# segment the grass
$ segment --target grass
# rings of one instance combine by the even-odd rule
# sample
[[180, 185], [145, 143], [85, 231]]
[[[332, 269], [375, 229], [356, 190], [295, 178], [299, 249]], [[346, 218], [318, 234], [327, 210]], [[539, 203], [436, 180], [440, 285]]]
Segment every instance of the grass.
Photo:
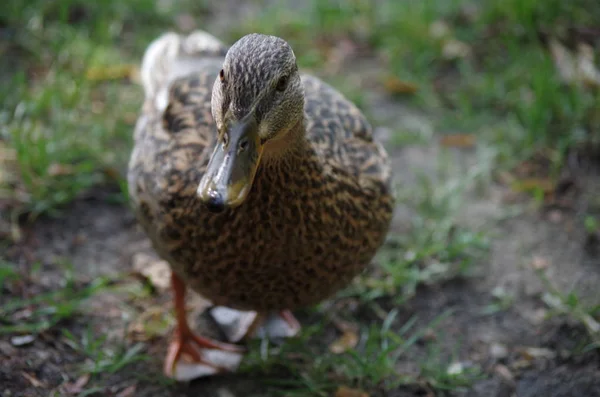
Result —
[[[167, 27], [169, 19], [155, 15], [153, 1], [143, 0], [126, 2], [110, 1], [97, 6], [78, 1], [64, 1], [56, 2], [12, 2], [13, 7], [4, 8], [0, 17], [12, 39], [4, 43], [3, 49], [9, 56], [5, 58], [3, 70], [9, 70], [3, 77], [8, 88], [0, 94], [2, 127], [0, 131], [0, 138], [7, 142], [15, 157], [18, 184], [13, 185], [15, 194], [9, 197], [17, 211], [30, 213], [32, 217], [44, 213], [54, 213], [94, 185], [111, 182], [123, 185], [122, 172], [126, 163], [131, 141], [132, 128], [141, 102], [140, 90], [130, 82], [144, 46], [152, 31], [146, 31], [146, 26]], [[125, 38], [119, 47], [115, 41]]]
[[588, 305], [584, 304], [580, 299], [576, 290], [572, 290], [568, 292], [563, 292], [552, 282], [543, 269], [538, 269], [537, 273], [545, 288], [545, 292], [542, 299], [550, 310], [549, 316], [566, 316], [572, 319], [579, 324], [583, 325], [589, 336], [589, 342], [583, 350], [600, 349], [600, 322], [596, 319], [600, 318], [600, 304]]
[[[38, 334], [48, 330], [73, 317], [78, 313], [81, 306], [84, 301], [107, 287], [109, 280], [102, 278], [96, 279], [87, 285], [80, 285], [74, 280], [72, 269], [66, 269], [61, 287], [50, 291], [35, 291], [31, 297], [19, 298], [10, 298], [4, 302], [0, 308], [0, 335], [29, 334]], [[4, 286], [19, 279], [24, 280], [9, 263], [0, 266], [0, 285]]]
[[343, 292], [341, 296], [355, 296], [365, 303], [383, 297], [390, 299], [396, 304], [400, 305], [413, 297], [418, 286], [424, 284], [434, 284], [458, 277], [469, 277], [473, 272], [473, 265], [487, 254], [489, 243], [484, 231], [476, 231], [460, 225], [458, 219], [468, 189], [480, 176], [479, 172], [482, 168], [475, 168], [463, 178], [450, 178], [448, 170], [441, 169], [436, 177], [421, 176], [416, 188], [404, 191], [398, 189], [398, 201], [411, 210], [410, 230], [401, 234], [390, 234], [387, 244], [380, 252], [378, 258], [378, 266], [373, 272], [357, 278], [353, 286]]
[[[501, 159], [510, 163], [525, 158], [541, 148], [551, 147], [562, 154], [575, 144], [598, 136], [599, 122], [597, 111], [600, 101], [598, 90], [586, 90], [581, 85], [561, 83], [550, 52], [540, 36], [564, 38], [567, 29], [591, 27], [600, 14], [600, 7], [596, 2], [581, 0], [567, 4], [559, 2], [545, 3], [537, 0], [513, 1], [490, 0], [476, 3], [467, 1], [389, 2], [377, 3], [358, 0], [349, 2], [317, 2], [300, 12], [288, 8], [274, 9], [272, 18], [258, 18], [248, 26], [272, 33], [283, 32], [306, 58], [300, 57], [301, 64], [309, 66], [317, 59], [326, 59], [328, 47], [323, 48], [316, 57], [314, 43], [344, 38], [367, 44], [383, 57], [386, 67], [382, 72], [382, 79], [392, 77], [415, 84], [420, 88], [409, 101], [438, 115], [437, 130], [474, 133], [493, 142], [501, 151]], [[458, 47], [465, 51], [451, 50]]]
[[260, 376], [269, 388], [268, 395], [305, 396], [331, 396], [341, 385], [354, 389], [362, 390], [373, 395], [383, 395], [404, 385], [419, 384], [427, 384], [439, 390], [457, 390], [471, 384], [479, 374], [479, 369], [474, 367], [461, 371], [452, 372], [448, 367], [445, 354], [435, 342], [429, 342], [428, 356], [422, 363], [419, 374], [403, 373], [398, 367], [400, 359], [405, 357], [413, 345], [421, 341], [427, 332], [435, 332], [441, 321], [450, 316], [450, 312], [443, 313], [422, 326], [417, 326], [417, 317], [412, 317], [398, 328], [397, 310], [392, 310], [381, 323], [361, 327], [358, 346], [340, 354], [324, 353], [325, 348], [321, 341], [325, 338], [323, 324], [304, 331], [300, 337], [286, 342], [275, 354], [269, 354], [269, 350], [256, 346], [245, 361], [242, 371], [246, 371], [253, 376]]
[[96, 337], [89, 327], [79, 338], [71, 333], [69, 330], [62, 330], [70, 347], [85, 356], [87, 359], [80, 369], [83, 373], [95, 375], [105, 373], [112, 374], [121, 370], [126, 366], [136, 362], [146, 360], [147, 356], [140, 354], [145, 347], [143, 343], [137, 343], [132, 346], [128, 346], [125, 342], [115, 347], [114, 344], [108, 344], [106, 336]]
[[[557, 171], [567, 150], [574, 145], [598, 135], [600, 99], [597, 90], [589, 90], [577, 84], [565, 84], [560, 81], [549, 50], [539, 36], [563, 38], [569, 29], [591, 26], [600, 14], [600, 5], [590, 0], [579, 0], [569, 3], [554, 1], [549, 5], [538, 0], [514, 1], [489, 0], [475, 3], [462, 0], [415, 2], [321, 1], [310, 0], [302, 9], [291, 8], [281, 1], [228, 30], [224, 38], [230, 42], [249, 30], [284, 35], [296, 49], [301, 66], [317, 69], [328, 62], [333, 48], [339, 40], [346, 39], [367, 48], [381, 59], [380, 83], [391, 78], [412, 83], [419, 87], [415, 95], [402, 98], [436, 116], [436, 131], [472, 133], [496, 147], [498, 160], [512, 164], [548, 146], [556, 151]], [[8, 88], [0, 95], [2, 128], [0, 134], [16, 158], [16, 183], [0, 191], [9, 196], [14, 210], [34, 216], [44, 213], [54, 213], [94, 185], [109, 182], [124, 188], [123, 172], [131, 142], [132, 129], [141, 101], [141, 90], [132, 81], [145, 46], [162, 31], [172, 28], [176, 16], [184, 12], [203, 17], [207, 5], [186, 1], [158, 7], [153, 0], [109, 1], [97, 6], [73, 0], [48, 3], [41, 1], [15, 1], [0, 14], [8, 39], [3, 42], [3, 80]], [[332, 82], [360, 105], [364, 103], [361, 87], [332, 76]]]
[[[436, 133], [461, 133], [475, 136], [480, 162], [459, 180], [446, 178], [446, 174], [424, 175], [416, 188], [397, 198], [413, 213], [409, 233], [392, 237], [380, 256], [380, 267], [359, 280], [338, 298], [357, 298], [371, 310], [382, 297], [397, 306], [413, 297], [418, 286], [469, 275], [475, 262], [484, 255], [490, 244], [484, 233], [457, 226], [466, 191], [491, 180], [497, 171], [508, 169], [543, 152], [550, 159], [549, 174], [559, 175], [569, 150], [585, 143], [598, 142], [600, 133], [600, 90], [580, 83], [562, 81], [547, 43], [555, 37], [569, 50], [584, 38], [578, 29], [594, 26], [600, 18], [600, 3], [594, 0], [558, 1], [522, 0], [340, 1], [307, 0], [305, 8], [279, 2], [228, 27], [221, 37], [230, 43], [251, 30], [283, 36], [293, 45], [301, 66], [322, 75], [368, 113], [366, 90], [385, 91], [388, 99], [427, 113]], [[9, 209], [10, 215], [0, 214], [0, 221], [16, 222], [25, 213], [30, 221], [43, 214], [57, 216], [70, 202], [101, 183], [121, 190], [115, 199], [126, 202], [124, 172], [131, 144], [132, 131], [142, 99], [136, 70], [146, 45], [164, 30], [173, 29], [179, 15], [193, 15], [201, 28], [211, 19], [207, 2], [158, 2], [153, 0], [107, 1], [95, 4], [78, 0], [12, 1], [0, 10], [0, 72], [4, 90], [0, 91], [0, 209]], [[418, 327], [413, 320], [398, 329], [393, 311], [384, 315], [383, 325], [365, 325], [360, 330], [359, 346], [342, 354], [324, 353], [317, 341], [326, 333], [320, 326], [303, 334], [300, 340], [284, 345], [278, 354], [265, 356], [261, 345], [254, 348], [247, 365], [274, 379], [286, 379], [286, 384], [273, 385], [274, 390], [286, 389], [287, 395], [330, 395], [340, 383], [377, 394], [407, 383], [425, 383], [437, 390], [455, 390], [467, 386], [478, 376], [478, 368], [448, 369], [449, 353], [434, 344], [428, 357], [421, 359], [419, 376], [398, 376], [398, 362], [435, 322]], [[26, 299], [12, 299], [0, 308], [0, 334], [41, 333], [76, 315], [82, 301], [106, 286], [102, 279], [81, 288], [68, 278], [61, 288]], [[141, 358], [142, 345], [120, 346], [112, 350], [105, 339], [66, 333], [71, 346], [93, 363], [82, 370], [95, 374], [115, 372]], [[378, 69], [357, 79], [347, 79], [331, 66], [339, 52], [349, 51], [340, 42], [375, 59]], [[590, 329], [599, 313], [598, 308], [582, 308], [575, 293], [565, 295], [548, 285], [547, 303], [561, 313], [570, 313]], [[396, 131], [392, 140], [397, 145], [428, 144], [432, 137], [410, 131]], [[515, 302], [498, 290], [494, 292], [496, 300], [484, 310], [488, 314], [506, 310]], [[0, 286], [19, 278], [12, 265], [0, 260]], [[31, 312], [24, 321], [10, 320], [23, 309]], [[594, 217], [584, 223], [590, 232], [598, 229]], [[417, 87], [414, 93], [398, 90], [397, 85]]]

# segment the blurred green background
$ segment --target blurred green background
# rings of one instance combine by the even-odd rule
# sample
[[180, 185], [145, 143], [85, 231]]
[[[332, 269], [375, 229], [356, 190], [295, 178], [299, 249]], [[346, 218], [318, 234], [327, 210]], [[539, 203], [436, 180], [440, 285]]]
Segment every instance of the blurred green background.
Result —
[[[343, 92], [364, 111], [385, 141], [400, 181], [399, 211], [408, 226], [394, 232], [379, 258], [378, 266], [337, 297], [351, 301], [341, 310], [324, 308], [322, 325], [309, 325], [302, 338], [283, 347], [280, 355], [266, 361], [262, 345], [251, 350], [249, 366], [295, 395], [328, 396], [341, 385], [364, 388], [374, 395], [440, 395], [469, 387], [482, 373], [479, 366], [458, 362], [458, 341], [438, 346], [431, 330], [441, 323], [466, 326], [507, 314], [505, 333], [520, 345], [522, 316], [530, 306], [573, 316], [587, 337], [581, 350], [588, 352], [600, 347], [600, 305], [584, 306], [577, 290], [565, 292], [553, 283], [573, 285], [568, 262], [553, 280], [542, 274], [553, 258], [533, 258], [519, 245], [526, 235], [539, 233], [543, 245], [560, 250], [563, 231], [543, 234], [573, 213], [576, 217], [569, 227], [583, 229], [586, 243], [600, 241], [598, 190], [588, 189], [589, 200], [557, 215], [540, 232], [538, 215], [523, 218], [527, 228], [503, 229], [502, 221], [524, 211], [504, 202], [492, 217], [483, 210], [493, 200], [463, 201], [463, 192], [477, 183], [499, 182], [506, 197], [525, 192], [534, 204], [548, 204], [558, 190], [565, 189], [564, 171], [574, 159], [596, 164], [600, 150], [600, 0], [298, 0], [258, 2], [170, 0], [10, 0], [0, 7], [0, 298], [10, 299], [10, 304], [0, 308], [0, 334], [56, 331], [86, 364], [93, 357], [97, 365], [85, 367], [97, 394], [102, 396], [125, 366], [136, 364], [150, 349], [149, 375], [138, 384], [143, 396], [158, 395], [167, 387], [156, 376], [162, 350], [120, 339], [118, 349], [88, 330], [89, 336], [75, 320], [57, 331], [55, 327], [78, 314], [87, 322], [91, 314], [78, 312], [80, 303], [112, 284], [124, 283], [128, 302], [141, 312], [160, 297], [129, 275], [111, 276], [117, 279], [76, 280], [78, 262], [62, 266], [73, 258], [24, 261], [31, 247], [22, 241], [21, 227], [36, 230], [36, 220], [61, 219], [75, 200], [102, 189], [115, 205], [116, 218], [126, 211], [125, 173], [135, 123], [143, 98], [138, 68], [146, 46], [165, 31], [207, 30], [229, 44], [251, 31], [284, 37], [293, 47], [301, 68], [317, 75]], [[473, 283], [461, 283], [475, 262], [484, 273], [494, 273], [493, 256], [519, 263], [518, 278], [540, 271], [544, 294], [522, 302], [499, 286], [480, 295]], [[448, 170], [465, 158], [472, 162], [468, 172], [457, 171], [462, 179], [443, 176], [419, 179], [408, 165], [424, 165]], [[345, 355], [332, 354], [325, 345], [335, 339], [332, 311], [361, 323], [338, 342]], [[490, 261], [485, 256], [491, 238], [467, 223], [483, 220], [501, 228], [491, 239], [501, 240], [508, 252], [493, 252]], [[418, 384], [427, 394], [392, 394], [402, 384]], [[164, 336], [169, 323], [166, 314], [154, 323], [156, 335]], [[420, 367], [416, 375], [398, 369], [403, 359]], [[438, 145], [465, 150], [453, 158], [436, 149]], [[431, 286], [444, 296], [422, 294], [414, 299], [421, 285]], [[45, 284], [36, 278], [46, 270], [61, 281]], [[35, 307], [31, 320], [18, 317], [23, 309]], [[581, 279], [594, 280], [589, 266]], [[36, 348], [47, 350], [52, 342], [37, 343]], [[500, 320], [481, 332], [500, 329]], [[522, 332], [538, 335], [536, 325]], [[463, 317], [451, 317], [456, 305]], [[4, 252], [18, 252], [5, 261]], [[526, 360], [542, 353], [532, 350]], [[337, 397], [355, 397], [361, 394], [341, 394]], [[572, 333], [561, 339], [578, 340]], [[476, 350], [472, 339], [465, 348]], [[484, 368], [492, 378], [496, 369]]]
[[[547, 148], [552, 152], [553, 167], [559, 168], [566, 152], [575, 145], [598, 141], [600, 121], [599, 79], [592, 55], [598, 52], [598, 26], [600, 3], [594, 0], [558, 1], [521, 0], [337, 1], [270, 2], [265, 6], [253, 1], [238, 7], [235, 2], [129, 0], [92, 3], [73, 0], [41, 1], [12, 0], [0, 10], [1, 145], [5, 165], [0, 181], [3, 185], [0, 198], [12, 209], [34, 215], [55, 210], [95, 184], [107, 181], [120, 184], [130, 145], [132, 128], [142, 99], [135, 72], [147, 44], [165, 30], [189, 31], [195, 28], [209, 29], [229, 44], [250, 30], [280, 35], [291, 43], [302, 67], [309, 68], [334, 84], [360, 105], [364, 102], [361, 75], [370, 76], [375, 88], [389, 92], [389, 101], [402, 102], [427, 112], [436, 122], [436, 131], [472, 134], [496, 147], [498, 158], [510, 165]], [[344, 51], [372, 60], [347, 80], [335, 65], [336, 57], [344, 59]], [[420, 138], [400, 131], [397, 143]]]

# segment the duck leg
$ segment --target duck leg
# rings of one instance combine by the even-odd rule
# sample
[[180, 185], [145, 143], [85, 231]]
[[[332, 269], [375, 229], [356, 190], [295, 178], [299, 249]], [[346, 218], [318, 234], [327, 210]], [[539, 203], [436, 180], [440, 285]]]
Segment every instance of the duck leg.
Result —
[[298, 321], [290, 310], [283, 310], [279, 312], [280, 317], [285, 321], [290, 328], [290, 330], [295, 336], [301, 329], [301, 325], [299, 321]]
[[191, 330], [186, 317], [185, 299], [186, 287], [182, 280], [174, 273], [171, 274], [171, 282], [174, 293], [174, 304], [177, 324], [174, 336], [169, 346], [164, 366], [164, 371], [168, 377], [173, 373], [177, 362], [182, 354], [187, 354], [196, 363], [206, 365], [214, 368], [221, 372], [228, 370], [215, 365], [203, 359], [200, 350], [202, 348], [220, 350], [230, 352], [244, 352], [243, 348], [239, 346], [220, 342], [204, 337], [197, 335]]

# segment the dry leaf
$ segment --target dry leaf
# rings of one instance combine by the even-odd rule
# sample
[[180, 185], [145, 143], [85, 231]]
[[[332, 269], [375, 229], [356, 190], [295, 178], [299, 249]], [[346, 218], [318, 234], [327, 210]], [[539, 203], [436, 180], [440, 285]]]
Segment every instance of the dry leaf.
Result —
[[592, 316], [586, 313], [583, 313], [582, 316], [581, 320], [584, 324], [585, 326], [591, 334], [598, 334], [600, 331], [600, 323], [595, 320]]
[[158, 289], [165, 290], [170, 287], [171, 273], [170, 267], [166, 261], [158, 259], [146, 253], [141, 252], [135, 254], [132, 259], [133, 263], [133, 268], [134, 270], [148, 279], [152, 285]]
[[514, 384], [515, 380], [513, 373], [511, 372], [509, 368], [504, 365], [500, 364], [497, 364], [494, 368], [494, 372], [511, 385]]
[[167, 311], [160, 307], [156, 306], [149, 308], [143, 312], [132, 321], [128, 328], [128, 333], [129, 337], [136, 341], [146, 341], [153, 338], [164, 335], [168, 332], [171, 324], [170, 318]]
[[522, 348], [521, 353], [526, 360], [533, 360], [539, 358], [543, 358], [552, 359], [556, 357], [556, 352], [552, 350], [545, 348], [527, 347], [523, 349]]
[[539, 256], [535, 256], [532, 261], [531, 263], [531, 267], [535, 270], [542, 270], [546, 269], [549, 265], [549, 263], [547, 259]]
[[463, 373], [465, 368], [464, 369], [464, 364], [460, 362], [453, 362], [448, 366], [447, 370], [447, 374], [450, 375], [459, 375]]
[[469, 148], [475, 146], [476, 140], [475, 136], [472, 134], [454, 134], [450, 135], [446, 135], [440, 139], [440, 144], [443, 146], [450, 147]]
[[18, 172], [17, 171], [17, 154], [15, 150], [11, 148], [0, 139], [0, 186], [8, 183], [13, 182], [17, 179]]
[[[36, 339], [34, 335], [33, 335], [27, 334], [29, 335], [18, 336], [14, 336], [11, 338], [11, 342], [13, 346], [22, 346], [27, 345], [33, 343]], [[27, 318], [28, 317], [32, 314], [31, 310], [24, 310], [20, 312], [17, 313], [22, 313], [26, 312], [28, 313]], [[20, 317], [21, 319], [26, 317]], [[16, 318], [19, 319], [19, 317]]]
[[503, 359], [507, 357], [509, 353], [509, 352], [506, 346], [502, 344], [498, 343], [495, 342], [490, 345], [489, 349], [489, 353], [492, 358], [497, 359]]
[[330, 343], [329, 349], [332, 353], [336, 354], [340, 354], [345, 352], [350, 349], [354, 348], [358, 342], [358, 337], [357, 333], [351, 330], [346, 330], [342, 335], [342, 336], [337, 339], [331, 344]]
[[469, 56], [471, 52], [471, 49], [469, 45], [463, 42], [453, 38], [450, 38], [445, 41], [442, 48], [442, 54], [444, 58], [448, 59], [452, 59], [463, 58]]
[[122, 177], [120, 172], [118, 168], [112, 167], [107, 167], [103, 169], [104, 175], [108, 178], [115, 181], [119, 181]]
[[414, 94], [419, 88], [414, 84], [409, 82], [403, 81], [394, 76], [392, 76], [387, 78], [384, 82], [384, 86], [387, 91], [392, 94]]
[[70, 165], [56, 163], [52, 163], [48, 168], [47, 172], [49, 176], [61, 176], [72, 175], [74, 174], [74, 170], [72, 166]]
[[552, 180], [547, 178], [525, 178], [527, 179], [516, 180], [512, 185], [512, 189], [519, 192], [532, 192], [537, 190], [541, 190], [545, 193], [549, 193], [553, 191], [556, 183]]
[[139, 80], [139, 70], [137, 65], [114, 65], [112, 66], [93, 67], [87, 70], [86, 77], [87, 79], [93, 81], [101, 81], [123, 79], [129, 79], [135, 81]]
[[568, 82], [574, 81], [575, 77], [575, 62], [571, 53], [555, 39], [549, 39], [549, 46], [555, 65], [558, 70], [559, 74], [563, 81]]
[[369, 394], [359, 389], [353, 389], [345, 386], [341, 386], [336, 390], [335, 397], [369, 397]]
[[332, 321], [333, 325], [341, 332], [352, 331], [356, 332], [359, 328], [356, 324], [346, 320], [339, 318], [334, 314], [333, 313]]
[[555, 39], [549, 40], [549, 47], [556, 67], [562, 80], [567, 83], [582, 83], [588, 86], [596, 87], [600, 87], [600, 72], [595, 65], [594, 58], [594, 49], [587, 44], [581, 43], [577, 46], [577, 52], [575, 55]]
[[557, 224], [561, 222], [563, 219], [563, 215], [561, 211], [559, 210], [552, 210], [548, 212], [548, 220], [553, 223]]
[[29, 381], [31, 385], [37, 388], [45, 388], [46, 386], [43, 382], [38, 379], [33, 375], [23, 371], [21, 373], [25, 379], [26, 378]]
[[530, 368], [533, 365], [531, 360], [521, 359], [511, 362], [510, 367], [516, 372], [518, 372], [524, 369]]
[[127, 387], [118, 393], [115, 397], [129, 397], [134, 396], [134, 394], [136, 390], [136, 385], [132, 385]]
[[429, 32], [431, 37], [435, 39], [441, 39], [450, 35], [450, 29], [448, 25], [448, 24], [443, 21], [439, 20], [437, 20], [432, 23], [429, 28]]
[[328, 73], [334, 74], [339, 72], [346, 62], [354, 55], [359, 51], [358, 47], [354, 41], [344, 38], [342, 38], [335, 43], [335, 45], [329, 47], [327, 52], [327, 59], [325, 67]]
[[80, 394], [83, 390], [83, 389], [88, 382], [90, 378], [90, 374], [85, 374], [81, 376], [75, 381], [76, 382], [70, 383], [70, 382], [65, 384], [61, 387], [66, 394], [72, 395], [76, 395]]
[[594, 58], [594, 49], [589, 45], [581, 42], [578, 46], [577, 70], [580, 80], [586, 85], [592, 87], [600, 87], [600, 72], [595, 65]]

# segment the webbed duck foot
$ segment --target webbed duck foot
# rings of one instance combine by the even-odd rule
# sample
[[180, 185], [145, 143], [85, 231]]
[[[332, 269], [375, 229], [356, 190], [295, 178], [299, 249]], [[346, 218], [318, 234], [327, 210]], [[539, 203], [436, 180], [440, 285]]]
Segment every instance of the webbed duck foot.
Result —
[[[232, 344], [219, 342], [208, 338], [197, 335], [191, 330], [187, 321], [184, 304], [186, 287], [178, 276], [172, 274], [171, 279], [174, 295], [174, 299], [177, 322], [175, 334], [169, 346], [164, 365], [164, 372], [168, 377], [172, 377], [178, 380], [188, 380], [199, 377], [235, 370], [239, 364], [242, 357], [241, 353], [245, 351], [243, 347]], [[182, 356], [186, 356], [188, 363], [181, 360]]]
[[164, 365], [164, 371], [167, 376], [173, 376], [178, 377], [176, 373], [182, 356], [184, 355], [188, 357], [193, 365], [200, 365], [204, 366], [207, 373], [218, 373], [227, 372], [231, 370], [230, 366], [225, 364], [220, 365], [215, 362], [224, 360], [211, 360], [208, 356], [206, 349], [219, 350], [223, 352], [236, 353], [242, 353], [243, 349], [235, 345], [225, 344], [206, 338], [197, 335], [190, 331], [181, 331], [177, 330], [177, 335], [170, 343]]
[[283, 310], [279, 312], [280, 317], [287, 323], [291, 332], [294, 336], [298, 334], [302, 328], [300, 323], [293, 314], [290, 310]]
[[301, 326], [299, 322], [289, 310], [283, 310], [278, 313], [261, 313], [253, 311], [241, 311], [222, 306], [215, 306], [210, 311], [211, 315], [228, 341], [234, 343], [254, 337], [260, 338], [279, 339], [293, 337], [297, 335], [301, 330]]

